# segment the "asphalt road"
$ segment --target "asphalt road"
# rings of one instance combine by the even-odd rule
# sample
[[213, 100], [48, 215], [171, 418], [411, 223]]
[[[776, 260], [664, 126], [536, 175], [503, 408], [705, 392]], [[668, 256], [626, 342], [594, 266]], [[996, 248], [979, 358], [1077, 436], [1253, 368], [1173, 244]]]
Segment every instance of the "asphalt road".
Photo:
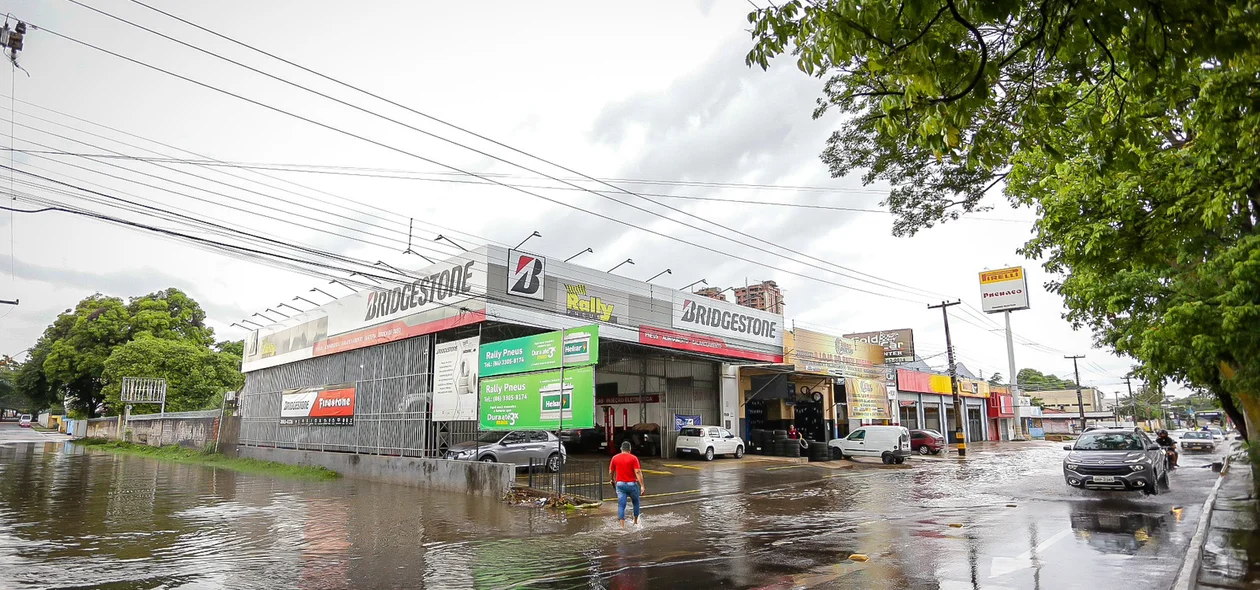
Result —
[[[0, 583], [18, 587], [411, 588], [742, 588], [979, 589], [1168, 588], [1176, 576], [1216, 475], [1208, 468], [1213, 456], [1188, 456], [1171, 477], [1171, 490], [1156, 497], [1069, 489], [1060, 475], [1061, 444], [1015, 443], [975, 446], [967, 459], [914, 460], [903, 466], [852, 463], [800, 464], [750, 457], [743, 460], [646, 462], [648, 492], [641, 526], [618, 527], [614, 499], [595, 511], [563, 512], [509, 505], [493, 497], [478, 497], [348, 479], [317, 482], [247, 474], [96, 451], [48, 440], [45, 444], [0, 444], [0, 564], [19, 575]], [[0, 423], [0, 439], [49, 437]], [[603, 457], [589, 460], [603, 468]]]
[[[1068, 487], [1061, 476], [1062, 444], [1038, 442], [973, 445], [969, 458], [913, 459], [903, 467], [849, 461], [818, 464], [784, 463], [782, 459], [747, 457], [744, 461], [646, 461], [645, 523], [661, 519], [714, 518], [727, 521], [734, 538], [745, 537], [742, 555], [730, 559], [735, 572], [752, 565], [761, 572], [789, 569], [776, 579], [760, 581], [758, 587], [936, 588], [984, 588], [1169, 587], [1175, 579], [1206, 498], [1217, 477], [1209, 465], [1221, 455], [1182, 455], [1182, 467], [1170, 475], [1170, 490], [1154, 497], [1133, 493], [1083, 491]], [[847, 559], [849, 552], [865, 555], [864, 563]], [[768, 545], [757, 548], [759, 538], [772, 539]]]
[[19, 427], [17, 420], [2, 420], [0, 424], [0, 444], [57, 442], [68, 440], [68, 436], [58, 433], [42, 433], [30, 428]]

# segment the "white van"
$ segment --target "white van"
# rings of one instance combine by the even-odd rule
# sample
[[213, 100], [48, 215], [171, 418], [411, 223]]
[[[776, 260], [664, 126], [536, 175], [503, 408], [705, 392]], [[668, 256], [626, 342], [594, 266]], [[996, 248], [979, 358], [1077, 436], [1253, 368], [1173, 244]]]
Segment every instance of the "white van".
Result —
[[909, 429], [901, 426], [864, 426], [853, 431], [846, 438], [834, 439], [828, 443], [834, 458], [855, 457], [880, 457], [884, 464], [902, 464], [911, 454]]

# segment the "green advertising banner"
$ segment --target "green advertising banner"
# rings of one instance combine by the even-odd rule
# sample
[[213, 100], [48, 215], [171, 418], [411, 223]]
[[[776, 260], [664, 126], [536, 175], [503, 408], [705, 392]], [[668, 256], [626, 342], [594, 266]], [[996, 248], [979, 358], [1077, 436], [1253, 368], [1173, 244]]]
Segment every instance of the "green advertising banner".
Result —
[[565, 367], [561, 384], [561, 370], [480, 379], [480, 430], [555, 430], [559, 428], [592, 428], [594, 424], [594, 369], [590, 366], [571, 369]]
[[598, 325], [593, 325], [491, 343], [482, 343], [480, 349], [480, 360], [479, 376], [484, 378], [499, 375], [557, 369], [561, 367], [561, 356], [558, 351], [563, 350], [563, 366], [567, 368], [593, 365], [598, 362]]

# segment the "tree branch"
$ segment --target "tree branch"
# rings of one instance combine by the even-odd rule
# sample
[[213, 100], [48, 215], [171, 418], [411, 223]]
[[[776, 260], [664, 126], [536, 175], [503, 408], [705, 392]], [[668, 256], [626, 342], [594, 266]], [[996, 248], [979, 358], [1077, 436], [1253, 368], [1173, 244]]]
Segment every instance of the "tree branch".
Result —
[[975, 75], [968, 86], [956, 94], [932, 100], [933, 103], [953, 102], [965, 96], [975, 89], [984, 75], [988, 60], [988, 49], [983, 37], [979, 30], [962, 16], [958, 11], [953, 0], [945, 0], [954, 20], [969, 30], [980, 46], [980, 63]]
[[914, 38], [904, 43], [894, 47], [892, 53], [897, 53], [911, 46], [919, 41], [932, 27], [935, 23], [944, 13], [948, 8], [947, 6], [943, 6], [936, 14]]

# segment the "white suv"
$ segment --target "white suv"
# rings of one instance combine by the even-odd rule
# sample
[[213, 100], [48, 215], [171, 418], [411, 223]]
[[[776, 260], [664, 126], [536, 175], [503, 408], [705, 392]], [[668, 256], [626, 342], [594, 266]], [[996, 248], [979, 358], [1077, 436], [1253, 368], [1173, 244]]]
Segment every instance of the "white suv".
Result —
[[726, 429], [715, 426], [687, 426], [680, 430], [674, 447], [677, 457], [688, 456], [702, 457], [706, 460], [712, 461], [716, 455], [731, 455], [737, 458], [742, 458], [745, 451], [744, 441]]

